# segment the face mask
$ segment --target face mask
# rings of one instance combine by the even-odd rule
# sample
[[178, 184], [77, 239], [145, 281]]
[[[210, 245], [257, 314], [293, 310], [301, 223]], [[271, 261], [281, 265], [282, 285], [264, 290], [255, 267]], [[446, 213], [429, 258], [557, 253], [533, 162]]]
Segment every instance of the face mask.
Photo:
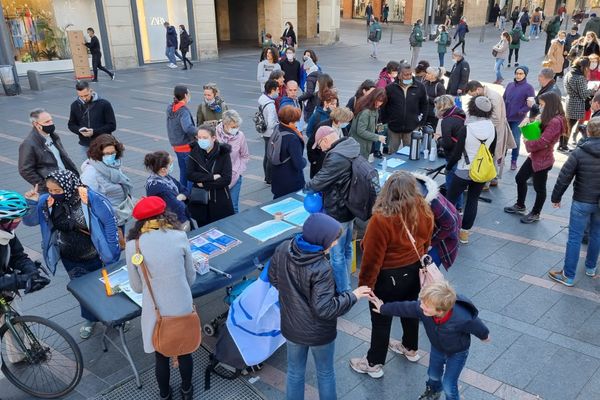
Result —
[[53, 124], [51, 125], [41, 126], [42, 131], [47, 134], [51, 134], [55, 132], [55, 125]]
[[544, 108], [545, 107], [541, 106], [539, 108], [539, 113], [542, 114], [544, 110]]
[[349, 124], [349, 122], [344, 123], [340, 124], [340, 128], [342, 129], [346, 128]]
[[304, 61], [306, 61], [309, 57], [310, 56], [304, 55], [303, 58]]
[[204, 99], [207, 105], [208, 104], [213, 104], [215, 101], [214, 97], [213, 99], [209, 99], [205, 98]]
[[277, 99], [279, 97], [279, 93], [277, 92], [274, 93], [274, 94], [270, 96], [272, 99]]
[[289, 62], [292, 62], [294, 59], [294, 55], [292, 54], [286, 54], [286, 57]]
[[198, 143], [199, 147], [205, 150], [209, 149], [211, 146], [211, 140], [209, 139], [198, 139]]
[[107, 165], [108, 166], [116, 166], [118, 163], [116, 158], [116, 154], [110, 154], [106, 155], [103, 155], [102, 159], [103, 163]]
[[51, 194], [51, 196], [56, 202], [60, 202], [64, 201], [65, 197], [65, 194], [63, 193], [61, 194]]
[[405, 80], [407, 79], [403, 79], [402, 82], [405, 85], [409, 85], [413, 83], [413, 80], [411, 79]]
[[171, 163], [168, 168], [168, 174], [169, 174], [173, 173], [174, 169], [174, 165], [175, 164]]
[[232, 136], [236, 136], [238, 134], [239, 130], [239, 128], [231, 128], [228, 133]]
[[7, 232], [13, 232], [17, 227], [20, 223], [22, 221], [11, 221], [0, 225], [0, 229], [1, 229]]
[[590, 66], [591, 69], [596, 69], [598, 67], [598, 63], [591, 63]]

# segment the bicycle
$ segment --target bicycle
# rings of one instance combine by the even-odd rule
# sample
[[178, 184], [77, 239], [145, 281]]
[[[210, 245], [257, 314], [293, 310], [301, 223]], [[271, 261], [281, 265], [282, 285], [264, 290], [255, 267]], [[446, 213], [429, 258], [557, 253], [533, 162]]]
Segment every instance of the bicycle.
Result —
[[0, 351], [1, 371], [8, 380], [19, 389], [30, 395], [40, 398], [52, 399], [62, 397], [74, 390], [80, 381], [83, 373], [83, 361], [81, 352], [77, 344], [67, 331], [51, 321], [38, 316], [21, 316], [11, 305], [12, 298], [4, 297], [0, 292], [0, 323], [4, 317], [4, 323], [0, 327]]

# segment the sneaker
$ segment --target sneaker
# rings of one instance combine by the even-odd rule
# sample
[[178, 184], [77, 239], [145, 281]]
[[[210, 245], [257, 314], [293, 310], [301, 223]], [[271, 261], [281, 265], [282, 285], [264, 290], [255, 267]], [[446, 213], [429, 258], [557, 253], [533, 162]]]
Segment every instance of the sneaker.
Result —
[[495, 178], [491, 181], [490, 182], [490, 187], [497, 187], [498, 185], [498, 180], [499, 179]]
[[531, 223], [538, 222], [540, 219], [540, 215], [538, 214], [530, 213], [524, 216], [520, 219], [521, 223], [529, 224]]
[[459, 240], [461, 244], [468, 244], [469, 242], [469, 231], [467, 230], [461, 229], [459, 233]]
[[512, 214], [518, 213], [519, 214], [525, 214], [526, 210], [526, 207], [524, 206], [519, 206], [519, 205], [515, 203], [513, 206], [507, 207], [504, 208], [504, 212]]
[[564, 274], [564, 270], [559, 270], [561, 271], [549, 271], [549, 278], [564, 285], [568, 287], [572, 287], [574, 284], [574, 279], [572, 278], [567, 278]]
[[114, 81], [116, 77], [116, 73], [114, 70], [112, 73], [111, 80]]
[[595, 277], [596, 276], [597, 268], [590, 269], [586, 268], [586, 272], [585, 272], [587, 276], [591, 277]]
[[517, 63], [516, 61], [514, 65], [516, 66], [514, 67], [516, 67], [520, 66], [519, 65], [518, 61]]
[[425, 391], [418, 399], [419, 400], [439, 400], [441, 397], [442, 392], [441, 391], [437, 392], [433, 391], [433, 390], [430, 386], [426, 386], [426, 390]]
[[509, 62], [507, 65], [507, 68], [510, 68], [511, 66], [511, 65]]
[[373, 378], [381, 378], [384, 374], [383, 369], [381, 364], [370, 366], [366, 356], [361, 358], [352, 358], [350, 361], [350, 366], [355, 372], [363, 374], [367, 374]]
[[98, 82], [98, 80], [96, 79], [92, 79], [91, 82]]
[[168, 67], [173, 69], [178, 68], [176, 64], [171, 63], [171, 64], [168, 65]]
[[80, 338], [85, 340], [90, 338], [92, 336], [95, 324], [95, 322], [89, 321], [86, 320], [82, 326], [80, 328]]
[[514, 171], [515, 170], [517, 169], [517, 162], [515, 161], [511, 161], [511, 165], [510, 170]]
[[389, 349], [394, 352], [405, 356], [409, 361], [413, 362], [417, 362], [421, 357], [421, 355], [419, 355], [418, 351], [413, 350], [409, 350], [404, 347], [401, 342], [395, 342], [389, 344]]

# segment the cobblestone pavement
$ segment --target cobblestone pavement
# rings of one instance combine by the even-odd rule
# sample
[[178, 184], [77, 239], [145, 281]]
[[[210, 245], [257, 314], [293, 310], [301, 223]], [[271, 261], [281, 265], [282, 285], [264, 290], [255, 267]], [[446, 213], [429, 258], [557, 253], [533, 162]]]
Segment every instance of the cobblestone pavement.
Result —
[[[548, 270], [562, 264], [566, 240], [571, 191], [565, 194], [562, 209], [553, 209], [546, 203], [540, 223], [524, 226], [515, 217], [504, 214], [501, 208], [515, 201], [514, 172], [507, 171], [498, 187], [486, 194], [493, 202], [480, 204], [471, 244], [461, 247], [458, 260], [447, 275], [460, 292], [472, 298], [491, 330], [492, 344], [484, 344], [474, 340], [467, 366], [461, 378], [461, 388], [464, 398], [472, 400], [507, 399], [600, 399], [600, 295], [597, 282], [580, 273], [575, 288], [566, 288], [550, 281], [545, 276]], [[227, 103], [241, 113], [252, 156], [242, 189], [242, 209], [254, 206], [273, 197], [261, 178], [262, 141], [254, 132], [251, 117], [255, 111], [259, 92], [255, 77], [258, 51], [245, 49], [230, 49], [219, 60], [196, 63], [192, 71], [170, 70], [163, 64], [117, 72], [117, 79], [111, 82], [103, 75], [94, 87], [99, 94], [111, 101], [117, 114], [118, 128], [115, 134], [126, 146], [124, 164], [138, 194], [142, 193], [146, 174], [141, 161], [146, 152], [169, 147], [165, 130], [165, 112], [174, 84], [184, 84], [191, 88], [193, 110], [202, 99], [201, 88], [205, 82], [217, 82]], [[368, 348], [370, 321], [367, 305], [364, 301], [339, 320], [336, 348], [336, 371], [339, 397], [345, 399], [416, 399], [424, 387], [428, 356], [415, 365], [390, 352], [383, 379], [375, 380], [353, 373], [348, 366], [348, 358], [363, 355]], [[11, 98], [0, 96], [0, 188], [24, 191], [30, 189], [17, 173], [18, 145], [29, 132], [28, 110], [42, 106], [52, 113], [65, 146], [74, 159], [81, 161], [75, 137], [66, 129], [69, 106], [75, 95], [71, 74], [43, 75], [45, 90], [39, 94], [25, 88], [23, 96]], [[323, 70], [333, 76], [344, 104], [364, 78], [375, 78], [389, 59], [409, 58], [408, 28], [399, 26], [393, 28], [393, 44], [389, 44], [392, 28], [385, 26], [378, 60], [370, 60], [365, 28], [362, 22], [343, 22], [340, 43], [327, 47], [315, 47]], [[104, 393], [115, 384], [131, 378], [131, 372], [124, 358], [113, 349], [103, 354], [98, 331], [91, 339], [80, 343], [85, 363], [85, 377], [69, 399], [91, 398]], [[51, 285], [42, 291], [27, 296], [18, 302], [24, 312], [48, 317], [66, 328], [76, 339], [81, 321], [76, 301], [65, 289], [66, 273], [60, 268]], [[491, 50], [500, 35], [496, 29], [488, 28], [483, 43], [479, 42], [480, 30], [474, 28], [467, 38], [466, 58], [471, 63], [472, 77], [487, 82], [495, 80]], [[279, 350], [266, 364], [252, 384], [267, 399], [281, 399], [284, 395], [286, 361], [285, 350]], [[531, 68], [530, 81], [537, 87], [536, 77], [543, 55], [544, 42], [542, 38], [522, 45], [520, 62]], [[153, 365], [153, 356], [143, 353], [138, 320], [127, 335], [134, 358], [142, 370]], [[222, 291], [196, 300], [204, 322], [223, 311]], [[19, 237], [34, 255], [40, 250], [39, 230], [20, 226]], [[3, 400], [28, 398], [0, 377], [1, 396]], [[307, 367], [307, 398], [317, 399], [313, 360]], [[421, 52], [421, 58], [432, 60], [437, 65], [436, 44], [427, 41]], [[558, 153], [556, 164], [549, 176], [549, 191], [566, 157]], [[223, 396], [197, 390], [197, 398], [215, 399]], [[430, 344], [422, 333], [419, 349], [426, 355]], [[395, 321], [392, 338], [401, 339], [401, 325]], [[132, 394], [137, 398], [151, 398], [147, 391]], [[512, 70], [504, 69], [505, 81], [512, 79]], [[195, 373], [200, 375], [204, 369], [199, 365]], [[526, 203], [531, 206], [533, 192]], [[445, 61], [451, 66], [449, 54]]]

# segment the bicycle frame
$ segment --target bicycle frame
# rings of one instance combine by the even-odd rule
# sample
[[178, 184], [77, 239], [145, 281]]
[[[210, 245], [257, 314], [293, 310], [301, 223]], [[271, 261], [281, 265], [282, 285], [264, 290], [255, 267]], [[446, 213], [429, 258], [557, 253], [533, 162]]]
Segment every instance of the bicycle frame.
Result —
[[[28, 363], [32, 363], [36, 362], [30, 349], [28, 349], [21, 337], [21, 336], [12, 323], [12, 319], [17, 316], [19, 316], [19, 313], [11, 307], [9, 302], [1, 296], [0, 299], [0, 316], [4, 316], [4, 325], [6, 325], [11, 333], [16, 345], [18, 346], [20, 351], [25, 355]], [[33, 345], [32, 348], [38, 349], [42, 347], [38, 340], [28, 327], [24, 324], [20, 325], [24, 333], [29, 339]]]

